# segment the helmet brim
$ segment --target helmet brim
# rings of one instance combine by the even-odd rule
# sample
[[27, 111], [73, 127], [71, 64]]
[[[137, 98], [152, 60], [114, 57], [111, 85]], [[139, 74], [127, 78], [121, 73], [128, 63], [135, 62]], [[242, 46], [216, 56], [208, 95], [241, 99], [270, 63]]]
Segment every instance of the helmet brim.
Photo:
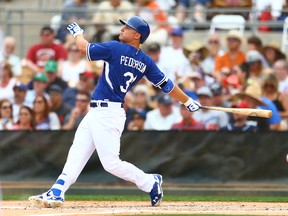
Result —
[[129, 23], [125, 20], [119, 19], [119, 21], [122, 25], [126, 25], [138, 32], [135, 28], [128, 24]]

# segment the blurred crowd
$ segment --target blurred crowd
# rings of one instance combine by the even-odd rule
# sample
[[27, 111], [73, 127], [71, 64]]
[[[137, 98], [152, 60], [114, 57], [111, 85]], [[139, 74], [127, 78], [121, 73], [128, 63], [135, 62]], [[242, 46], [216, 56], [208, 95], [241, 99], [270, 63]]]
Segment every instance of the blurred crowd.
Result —
[[[124, 106], [127, 117], [125, 125], [125, 130], [210, 130], [245, 131], [288, 130], [288, 62], [285, 55], [276, 44], [263, 44], [262, 38], [255, 35], [245, 37], [235, 30], [228, 31], [223, 37], [215, 33], [208, 35], [205, 42], [192, 39], [184, 44], [185, 29], [178, 24], [188, 18], [185, 8], [199, 8], [198, 13], [193, 14], [192, 18], [200, 22], [207, 19], [203, 9], [222, 1], [203, 0], [185, 1], [137, 0], [133, 1], [117, 0], [100, 1], [96, 12], [92, 19], [94, 26], [94, 31], [84, 31], [85, 36], [91, 42], [103, 42], [111, 40], [118, 40], [118, 35], [121, 27], [118, 23], [119, 18], [126, 19], [134, 15], [139, 15], [151, 23], [151, 35], [142, 48], [155, 62], [160, 69], [172, 80], [176, 83], [192, 98], [199, 101], [203, 106], [268, 109], [273, 111], [272, 118], [266, 119], [203, 109], [191, 114], [185, 106], [173, 100], [169, 95], [165, 95], [144, 78], [126, 95]], [[12, 36], [3, 37], [3, 46], [0, 56], [0, 130], [67, 130], [76, 129], [82, 119], [89, 109], [90, 97], [96, 85], [104, 65], [103, 61], [89, 62], [79, 51], [72, 36], [69, 35], [65, 25], [50, 25], [39, 29], [39, 41], [31, 45], [23, 57], [15, 55], [17, 41]], [[85, 29], [85, 23], [89, 18], [85, 11], [88, 1], [80, 0], [67, 0], [64, 4], [60, 23], [76, 21]], [[283, 15], [281, 11], [285, 4], [280, 0], [271, 1], [256, 0], [249, 2], [249, 7], [257, 7], [264, 11], [269, 8], [271, 19], [279, 19]], [[172, 15], [166, 12], [173, 9], [176, 13]], [[71, 8], [81, 8], [81, 10], [67, 10]]]

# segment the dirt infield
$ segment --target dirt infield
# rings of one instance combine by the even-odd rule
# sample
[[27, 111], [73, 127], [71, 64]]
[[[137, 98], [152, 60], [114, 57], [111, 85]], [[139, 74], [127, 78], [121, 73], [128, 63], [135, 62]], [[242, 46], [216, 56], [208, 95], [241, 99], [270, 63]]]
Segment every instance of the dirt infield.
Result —
[[249, 202], [169, 202], [163, 201], [160, 207], [150, 207], [149, 203], [145, 202], [115, 201], [111, 202], [107, 201], [66, 201], [64, 208], [52, 209], [38, 209], [30, 207], [30, 203], [27, 201], [3, 201], [1, 208], [0, 215], [11, 216], [58, 216], [103, 215], [130, 215], [153, 214], [201, 214], [234, 215], [238, 214], [247, 215], [288, 215], [288, 208], [287, 203], [271, 203]]

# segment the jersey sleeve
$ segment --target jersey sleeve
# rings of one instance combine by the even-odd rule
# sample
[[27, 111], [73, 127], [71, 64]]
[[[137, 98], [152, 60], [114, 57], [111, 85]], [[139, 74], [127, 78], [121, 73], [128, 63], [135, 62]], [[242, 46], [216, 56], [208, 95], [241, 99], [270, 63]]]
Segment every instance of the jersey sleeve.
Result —
[[108, 61], [112, 56], [112, 51], [116, 49], [117, 44], [116, 43], [111, 41], [112, 42], [98, 43], [89, 43], [86, 48], [86, 55], [88, 60], [90, 61], [101, 60]]
[[160, 87], [162, 83], [166, 80], [167, 77], [166, 76], [156, 65], [152, 59], [149, 62], [147, 69], [148, 69], [146, 74], [145, 74], [147, 78], [154, 86], [159, 87]]

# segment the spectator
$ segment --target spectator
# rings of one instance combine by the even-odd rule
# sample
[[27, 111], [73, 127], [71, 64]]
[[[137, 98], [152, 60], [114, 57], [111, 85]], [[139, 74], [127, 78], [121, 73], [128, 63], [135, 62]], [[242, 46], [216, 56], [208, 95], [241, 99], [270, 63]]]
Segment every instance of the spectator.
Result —
[[28, 89], [27, 86], [22, 83], [18, 81], [19, 82], [16, 82], [13, 88], [14, 94], [13, 112], [13, 121], [16, 122], [18, 121], [18, 119], [20, 108], [21, 107], [24, 105], [26, 105], [25, 102], [26, 93]]
[[209, 87], [213, 95], [212, 100], [213, 98], [213, 104], [214, 106], [225, 107], [230, 107], [230, 105], [227, 101], [229, 96], [226, 91], [225, 93], [224, 90], [221, 84], [217, 82], [215, 82], [211, 84], [210, 83]]
[[88, 16], [88, 13], [87, 8], [88, 10], [87, 0], [66, 0], [62, 8], [61, 21], [62, 24], [59, 29], [57, 33], [57, 39], [59, 39], [63, 44], [66, 40], [66, 37], [68, 33], [67, 29], [66, 28], [68, 23], [77, 22], [84, 30], [84, 25], [87, 20]]
[[76, 83], [80, 82], [79, 81], [79, 74], [83, 72], [84, 71], [90, 71], [92, 70], [90, 66], [87, 61], [83, 57], [75, 43], [73, 43], [68, 46], [68, 59], [63, 62], [59, 66], [59, 73], [61, 78], [67, 83], [69, 87], [75, 87]]
[[58, 44], [54, 43], [55, 35], [53, 29], [50, 27], [45, 26], [41, 29], [40, 34], [40, 42], [31, 46], [28, 51], [25, 58], [24, 65], [34, 72], [42, 72], [44, 69], [45, 65], [48, 60], [54, 60], [58, 62], [59, 63], [67, 58], [67, 53], [65, 48], [60, 44]]
[[163, 71], [166, 75], [169, 78], [174, 81], [179, 77], [182, 70], [183, 65], [186, 65], [188, 61], [183, 52], [182, 45], [183, 47], [183, 42], [184, 38], [183, 37], [183, 33], [182, 29], [178, 28], [173, 28], [170, 34], [172, 44], [164, 47], [161, 49], [160, 60], [160, 61], [165, 62], [165, 63], [167, 70]]
[[133, 112], [131, 121], [128, 124], [127, 129], [130, 130], [134, 130], [143, 131], [144, 129], [144, 125], [146, 118], [146, 112], [144, 111], [140, 111], [134, 110], [134, 112]]
[[59, 85], [64, 90], [68, 87], [67, 83], [60, 77], [59, 77], [57, 73], [58, 69], [58, 65], [56, 61], [52, 60], [48, 60], [45, 65], [45, 68], [44, 68], [46, 75], [48, 79], [48, 85], [46, 89], [46, 92], [48, 92], [50, 88], [51, 85]]
[[[225, 131], [256, 131], [258, 130], [256, 122], [248, 121], [248, 116], [243, 115], [234, 113], [232, 115], [232, 122], [229, 123], [225, 126], [220, 129], [220, 130]], [[248, 102], [243, 100], [240, 100], [233, 104], [232, 103], [232, 108], [250, 108]]]
[[188, 60], [188, 62], [187, 64], [183, 66], [181, 74], [181, 76], [185, 76], [187, 74], [192, 72], [196, 72], [204, 75], [205, 82], [208, 84], [210, 84], [214, 82], [214, 78], [207, 76], [206, 75], [203, 69], [201, 64], [202, 60], [204, 60], [208, 53], [208, 51], [206, 47], [201, 43], [196, 41], [193, 41], [193, 42], [183, 47], [183, 50], [184, 54]]
[[16, 82], [16, 80], [13, 76], [13, 73], [12, 68], [10, 64], [6, 62], [2, 62], [0, 65], [0, 100], [3, 99], [7, 99], [11, 102], [13, 102], [14, 93], [13, 92], [13, 88]]
[[35, 128], [34, 113], [32, 109], [30, 107], [26, 106], [21, 106], [19, 112], [19, 116], [16, 118], [18, 119], [16, 123], [12, 126], [11, 130], [34, 130]]
[[74, 107], [75, 105], [76, 96], [80, 90], [86, 92], [91, 95], [91, 94], [95, 87], [96, 83], [96, 76], [94, 73], [87, 71], [86, 71], [79, 74], [79, 81], [76, 86], [71, 88], [67, 88], [63, 93], [63, 99], [64, 103], [67, 103], [70, 107]]
[[264, 56], [268, 63], [270, 68], [272, 68], [274, 64], [277, 60], [283, 59], [286, 60], [286, 55], [283, 53], [281, 51], [278, 46], [279, 45], [274, 44], [270, 43], [272, 44], [265, 45], [263, 48], [263, 52]]
[[4, 56], [0, 56], [0, 62], [5, 61], [10, 64], [12, 68], [13, 76], [19, 76], [22, 74], [22, 70], [21, 61], [20, 57], [14, 54], [16, 43], [16, 41], [14, 37], [8, 36], [4, 38], [3, 47], [3, 51], [2, 55]]
[[65, 103], [63, 101], [63, 96], [62, 98], [63, 91], [62, 87], [54, 84], [55, 85], [51, 85], [49, 89], [50, 103], [50, 109], [51, 111], [56, 113], [59, 119], [61, 125], [63, 125], [65, 119], [67, 119], [67, 116], [70, 115], [71, 109], [71, 107]]
[[[220, 128], [225, 126], [229, 122], [229, 118], [227, 114], [228, 113], [211, 110], [205, 109], [201, 109], [193, 114], [195, 120], [204, 124], [206, 130], [219, 130]], [[203, 86], [196, 91], [200, 104], [204, 106], [213, 106], [213, 95], [209, 87], [205, 86]]]
[[[203, 23], [206, 22], [206, 16], [205, 11], [206, 7], [210, 6], [211, 4], [211, 0], [192, 0], [194, 1], [188, 0], [180, 0], [178, 5], [176, 9], [176, 16], [180, 24], [181, 23], [189, 23], [192, 21], [199, 23]], [[189, 14], [192, 9], [193, 9], [194, 13], [193, 14]]]
[[265, 97], [262, 97], [261, 86], [256, 83], [249, 85], [247, 85], [243, 92], [238, 93], [233, 96], [232, 100], [242, 99], [248, 102], [250, 107], [253, 108], [263, 109], [267, 110], [271, 110], [273, 114], [271, 118], [267, 119], [256, 117], [250, 117], [247, 119], [252, 120], [253, 120], [257, 122], [257, 127], [261, 130], [280, 130], [281, 122], [282, 120], [276, 107], [273, 103], [272, 101]]
[[148, 112], [146, 118], [144, 125], [144, 129], [147, 130], [170, 130], [172, 127], [172, 125], [180, 121], [181, 121], [181, 116], [178, 108], [173, 104], [173, 100], [169, 95], [165, 94], [161, 94], [158, 99], [158, 108], [156, 108]]
[[25, 105], [26, 103], [29, 107], [33, 107], [33, 101], [35, 100], [36, 96], [44, 96], [49, 102], [50, 98], [47, 92], [46, 94], [46, 89], [48, 85], [48, 80], [47, 76], [43, 73], [36, 73], [33, 78], [33, 88], [32, 90], [28, 90], [25, 97]]
[[[250, 19], [255, 20], [255, 16], [256, 14], [256, 18], [260, 21], [263, 21], [278, 20], [279, 16], [280, 17], [283, 7], [285, 4], [285, 0], [279, 0], [275, 1], [267, 0], [253, 0], [253, 6], [251, 10], [251, 12]], [[271, 29], [264, 27], [266, 28], [263, 27], [258, 30], [266, 31], [268, 30], [269, 31]]]
[[145, 114], [145, 120], [146, 118], [146, 113], [152, 110], [152, 108], [150, 105], [151, 98], [150, 97], [149, 90], [147, 86], [143, 84], [139, 84], [134, 87], [132, 93], [133, 91], [134, 98], [133, 103], [126, 111], [126, 119], [125, 128], [127, 128], [127, 127], [132, 119], [133, 119], [135, 112], [137, 112]]
[[[66, 82], [61, 79], [63, 78], [58, 77], [57, 73], [58, 69], [58, 65], [56, 61], [52, 60], [48, 60], [46, 63], [44, 69], [46, 77], [47, 75], [48, 80], [48, 84], [46, 88], [46, 92], [48, 92], [51, 85], [59, 85], [65, 90], [68, 86]], [[33, 89], [33, 84], [34, 80], [31, 80], [28, 86], [29, 89]]]
[[0, 130], [8, 130], [12, 128], [13, 124], [13, 110], [12, 105], [10, 101], [6, 99], [2, 99], [1, 101], [0, 99]]
[[248, 63], [249, 69], [249, 83], [252, 84], [254, 83], [252, 82], [258, 82], [259, 85], [261, 83], [261, 81], [267, 72], [263, 67], [261, 59], [261, 55], [258, 51], [254, 50], [251, 50], [246, 53], [246, 62]]
[[263, 49], [262, 40], [257, 36], [254, 35], [250, 36], [247, 40], [247, 47], [248, 51], [250, 50], [254, 50], [258, 51], [261, 55], [261, 61], [264, 68], [268, 68], [269, 66], [268, 62], [267, 61], [263, 55], [262, 52], [263, 54]]
[[240, 66], [237, 65], [233, 67], [233, 73], [238, 77], [240, 88], [240, 90], [242, 90], [247, 86], [249, 81], [248, 80], [250, 76], [249, 65], [247, 62], [242, 63]]
[[169, 71], [169, 69], [166, 65], [166, 62], [163, 61], [163, 58], [160, 58], [161, 54], [161, 45], [159, 43], [155, 42], [148, 44], [147, 45], [146, 49], [147, 49], [146, 53], [152, 58], [160, 70], [166, 74], [167, 71]]
[[92, 39], [92, 41], [101, 42], [113, 40], [118, 40], [118, 38], [121, 26], [119, 26], [119, 18], [120, 16], [123, 20], [127, 19], [135, 14], [133, 4], [130, 2], [126, 0], [107, 0], [100, 2], [97, 8], [97, 12], [93, 15], [92, 21], [95, 26], [96, 33], [95, 34]]
[[79, 125], [81, 121], [87, 113], [89, 110], [90, 96], [91, 95], [86, 92], [81, 91], [77, 93], [76, 98], [75, 106], [65, 120], [64, 124], [61, 129], [68, 130], [76, 129]]
[[172, 125], [172, 129], [183, 130], [203, 130], [205, 129], [205, 125], [203, 123], [196, 121], [193, 117], [193, 113], [189, 112], [185, 106], [186, 105], [181, 104], [180, 107], [180, 113], [182, 117], [182, 121], [179, 122]]
[[231, 71], [235, 65], [239, 65], [244, 62], [245, 62], [246, 58], [246, 57], [245, 53], [240, 50], [242, 42], [242, 38], [238, 31], [232, 30], [231, 29], [227, 35], [227, 52], [223, 55], [216, 58], [215, 63], [215, 74], [214, 74], [217, 80], [221, 83], [223, 81], [218, 77], [220, 77], [220, 73], [219, 73], [222, 68], [227, 67]]
[[276, 76], [272, 73], [268, 74], [263, 78], [263, 79], [261, 87], [262, 91], [262, 96], [267, 98], [273, 102], [277, 109], [279, 113], [283, 120], [282, 122], [281, 129], [287, 129], [288, 108], [288, 99], [284, 92], [279, 92], [278, 88], [279, 84], [279, 83]]
[[220, 40], [217, 34], [213, 34], [209, 35], [207, 46], [208, 52], [207, 56], [204, 59], [201, 64], [203, 69], [205, 73], [211, 76], [214, 76], [215, 60], [218, 56], [222, 56], [224, 53], [225, 52], [221, 49], [221, 45]]
[[192, 98], [195, 100], [199, 100], [198, 99], [196, 92], [201, 87], [206, 85], [205, 76], [204, 74], [201, 74], [197, 72], [191, 72], [179, 79], [179, 83], [182, 88], [186, 94], [187, 94]]
[[47, 100], [43, 95], [39, 95], [37, 96], [36, 96], [34, 101], [33, 102], [33, 109], [35, 116], [35, 125], [37, 130], [57, 130], [61, 128], [60, 122], [58, 117], [56, 113], [50, 111], [49, 105]]
[[137, 0], [136, 3], [138, 8], [136, 10], [136, 15], [142, 17], [145, 21], [149, 23], [151, 30], [149, 38], [148, 38], [146, 43], [153, 42], [157, 42], [161, 44], [162, 45], [166, 44], [166, 43], [168, 39], [168, 27], [167, 23], [168, 19], [167, 18], [167, 14], [161, 9], [159, 4], [154, 0]]
[[288, 61], [283, 59], [284, 60], [278, 60], [274, 63], [273, 68], [273, 70], [279, 82], [279, 88], [278, 86], [280, 92], [284, 92], [287, 97], [288, 95]]

